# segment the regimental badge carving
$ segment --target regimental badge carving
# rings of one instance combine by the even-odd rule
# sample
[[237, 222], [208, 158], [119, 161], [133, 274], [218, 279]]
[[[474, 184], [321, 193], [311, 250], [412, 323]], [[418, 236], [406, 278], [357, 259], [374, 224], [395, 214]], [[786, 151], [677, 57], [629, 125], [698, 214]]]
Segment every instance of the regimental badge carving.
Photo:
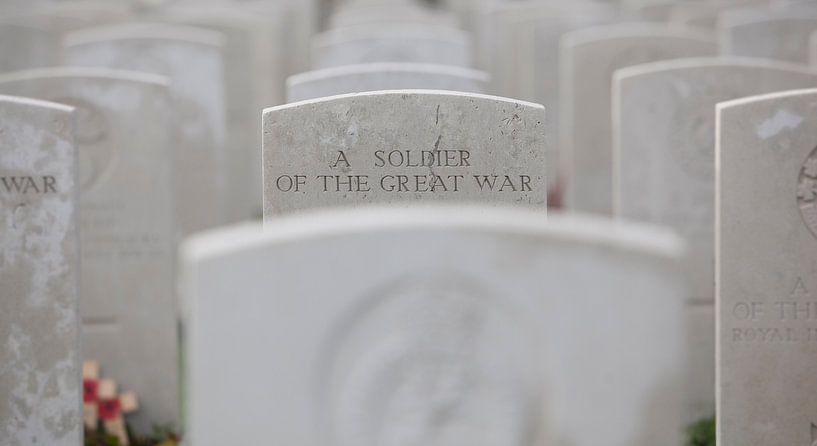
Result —
[[82, 99], [76, 98], [56, 98], [54, 101], [76, 107], [77, 121], [76, 143], [80, 153], [79, 181], [82, 191], [90, 190], [103, 179], [113, 166], [115, 159], [114, 149], [110, 135], [110, 129], [105, 112], [92, 104]]
[[484, 444], [521, 445], [530, 444], [537, 431], [541, 395], [537, 393], [543, 376], [534, 345], [535, 337], [522, 312], [502, 299], [487, 295], [477, 279], [437, 273], [414, 276], [388, 286], [344, 319], [329, 341], [326, 367], [319, 367], [321, 389], [316, 404], [325, 415], [331, 443], [343, 446], [454, 446]]
[[804, 162], [799, 175], [797, 189], [797, 198], [800, 211], [806, 225], [815, 237], [817, 237], [817, 148], [815, 148]]

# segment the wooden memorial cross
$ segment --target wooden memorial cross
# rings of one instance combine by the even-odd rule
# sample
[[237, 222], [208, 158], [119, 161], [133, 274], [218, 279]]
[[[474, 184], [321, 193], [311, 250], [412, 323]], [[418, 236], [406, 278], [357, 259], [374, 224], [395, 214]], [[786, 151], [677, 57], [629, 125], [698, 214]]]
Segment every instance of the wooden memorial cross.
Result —
[[132, 391], [117, 396], [117, 385], [112, 379], [99, 379], [99, 364], [94, 361], [85, 361], [83, 365], [83, 400], [84, 422], [87, 429], [96, 430], [98, 425], [98, 421], [102, 419], [105, 432], [117, 437], [121, 446], [129, 446], [129, 440], [123, 416], [138, 409], [138, 402], [136, 396]]

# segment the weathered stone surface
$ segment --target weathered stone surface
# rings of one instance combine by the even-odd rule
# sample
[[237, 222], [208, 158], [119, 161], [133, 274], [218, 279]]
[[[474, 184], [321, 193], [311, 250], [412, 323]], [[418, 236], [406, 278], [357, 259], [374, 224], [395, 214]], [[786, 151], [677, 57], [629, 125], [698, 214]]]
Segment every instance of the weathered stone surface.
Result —
[[807, 64], [809, 60], [809, 37], [817, 28], [817, 10], [811, 13], [778, 11], [774, 13], [763, 9], [742, 9], [721, 13], [718, 20], [719, 40], [722, 54], [727, 55], [765, 58], [803, 64]]
[[[638, 226], [574, 218], [545, 217], [544, 212], [502, 209], [437, 207], [431, 208], [331, 211], [269, 222], [264, 235], [256, 228], [201, 236], [184, 249], [184, 292], [191, 305], [186, 321], [190, 360], [189, 441], [196, 445], [257, 444], [274, 437], [283, 445], [501, 445], [546, 444], [645, 446], [681, 444], [681, 372], [685, 363], [682, 309], [684, 293], [677, 267], [678, 239]], [[239, 407], [243, 410], [225, 412], [224, 407]]]
[[225, 147], [226, 125], [223, 70], [223, 38], [219, 33], [198, 28], [155, 24], [128, 24], [93, 28], [72, 33], [65, 40], [65, 58], [69, 65], [125, 69], [163, 75], [171, 79], [171, 94], [176, 109], [175, 122], [178, 126], [179, 141], [174, 160], [175, 170], [174, 174], [175, 206], [177, 212], [178, 230], [184, 235], [224, 223], [229, 220], [229, 197], [228, 184], [231, 150]]
[[376, 62], [403, 62], [443, 64], [465, 67], [472, 66], [472, 49], [469, 33], [450, 27], [409, 24], [374, 24], [336, 29], [324, 32], [313, 38], [312, 53], [312, 67], [318, 69], [345, 65]]
[[60, 446], [78, 446], [81, 442], [81, 403], [78, 299], [79, 258], [76, 221], [77, 215], [75, 180], [76, 174], [73, 108], [61, 105], [0, 95], [0, 444], [11, 446], [26, 446], [37, 444]]
[[174, 281], [174, 249], [172, 187], [172, 113], [168, 79], [160, 76], [103, 69], [73, 68], [53, 68], [0, 75], [0, 92], [39, 98], [71, 105], [77, 109], [77, 142], [79, 157], [81, 287], [83, 354], [85, 358], [99, 361], [108, 376], [115, 376], [121, 388], [138, 393], [142, 409], [128, 419], [139, 432], [149, 432], [153, 424], [177, 421], [178, 394], [177, 375], [177, 344]]
[[[706, 306], [714, 319], [714, 181], [715, 105], [719, 102], [755, 94], [817, 85], [817, 74], [800, 67], [766, 60], [731, 58], [704, 58], [660, 62], [622, 70], [616, 74], [614, 107], [616, 180], [615, 185], [616, 216], [674, 227], [690, 243], [690, 255], [685, 267], [692, 283], [688, 303], [689, 309], [700, 313]], [[690, 364], [691, 377], [690, 388], [702, 389], [700, 394], [690, 392], [691, 399], [687, 414], [690, 419], [713, 414], [714, 408], [714, 357], [710, 356], [711, 348], [693, 351]], [[714, 345], [714, 333], [710, 331], [708, 345]]]
[[561, 103], [560, 123], [562, 127], [560, 148], [568, 174], [567, 195], [567, 206], [575, 210], [607, 215], [612, 213], [611, 193], [612, 185], [611, 85], [613, 73], [618, 69], [647, 62], [677, 58], [714, 55], [717, 51], [715, 43], [705, 35], [693, 31], [674, 29], [659, 25], [620, 24], [600, 26], [574, 31], [564, 35], [561, 46]]
[[405, 90], [347, 95], [271, 108], [264, 111], [264, 216], [269, 218], [282, 213], [318, 207], [411, 202], [420, 200], [516, 204], [520, 206], [546, 207], [545, 140], [545, 109], [539, 105], [495, 97], [452, 92]]
[[817, 209], [815, 199], [817, 176], [817, 121], [813, 112], [817, 107], [817, 90], [808, 90], [750, 98], [718, 105], [718, 112], [718, 241], [719, 395], [719, 444], [726, 446], [809, 445], [817, 443], [817, 400], [817, 379], [813, 372], [817, 364], [817, 304], [814, 297], [817, 292]]
[[287, 80], [288, 102], [295, 102], [342, 94], [387, 90], [420, 89], [458, 91], [473, 93], [486, 93], [489, 76], [485, 72], [446, 65], [406, 63], [372, 63], [368, 64], [351, 65], [312, 71], [292, 76]]

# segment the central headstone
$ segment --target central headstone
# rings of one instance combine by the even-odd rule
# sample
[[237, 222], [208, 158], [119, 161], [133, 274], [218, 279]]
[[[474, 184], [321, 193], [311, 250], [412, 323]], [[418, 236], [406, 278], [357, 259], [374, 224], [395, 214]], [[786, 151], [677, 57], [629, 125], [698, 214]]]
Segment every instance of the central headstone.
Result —
[[509, 203], [527, 206], [546, 207], [547, 198], [545, 167], [545, 109], [539, 105], [495, 97], [452, 92], [412, 90], [345, 95], [277, 107], [264, 110], [264, 218], [292, 211], [317, 207], [385, 203], [402, 203], [420, 200], [496, 203]]
[[52, 446], [78, 446], [82, 439], [78, 300], [79, 262], [77, 224], [76, 153], [74, 143], [74, 108], [61, 105], [0, 95], [0, 443], [9, 446], [45, 445]]

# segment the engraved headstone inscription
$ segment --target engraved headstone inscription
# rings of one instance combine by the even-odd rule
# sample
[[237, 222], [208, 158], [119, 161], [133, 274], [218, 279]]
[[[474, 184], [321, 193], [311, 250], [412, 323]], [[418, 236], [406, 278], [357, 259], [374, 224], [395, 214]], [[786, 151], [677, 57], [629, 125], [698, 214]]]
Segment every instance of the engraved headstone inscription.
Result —
[[694, 31], [674, 29], [655, 24], [619, 24], [600, 26], [573, 31], [564, 35], [561, 42], [561, 117], [560, 147], [568, 177], [566, 200], [568, 208], [580, 211], [608, 215], [612, 213], [611, 193], [612, 185], [611, 85], [613, 73], [618, 69], [647, 62], [677, 58], [714, 55], [717, 51], [715, 43], [705, 35]]
[[80, 445], [82, 433], [78, 299], [79, 264], [76, 196], [76, 162], [73, 109], [67, 106], [0, 95], [0, 443], [11, 446], [26, 446], [36, 444], [60, 446]]
[[660, 62], [625, 69], [616, 74], [614, 107], [615, 123], [616, 216], [673, 227], [689, 242], [690, 252], [686, 268], [691, 282], [691, 292], [687, 304], [692, 350], [689, 365], [690, 377], [688, 393], [690, 398], [687, 416], [691, 419], [712, 415], [714, 411], [715, 362], [714, 273], [714, 183], [715, 105], [721, 101], [787, 89], [817, 86], [817, 74], [803, 67], [766, 60], [734, 58], [703, 58]]
[[350, 65], [307, 72], [292, 76], [287, 81], [287, 94], [288, 102], [293, 102], [350, 93], [390, 90], [415, 89], [446, 90], [474, 93], [486, 93], [489, 77], [486, 72], [447, 65], [407, 63], [370, 63], [368, 64]]
[[175, 150], [174, 197], [180, 236], [228, 222], [228, 192], [229, 164], [225, 147], [226, 127], [223, 67], [223, 36], [215, 31], [185, 26], [135, 23], [85, 29], [70, 34], [64, 41], [65, 63], [75, 66], [103, 67], [139, 71], [167, 76], [172, 82], [171, 89], [180, 141]]
[[75, 106], [77, 116], [76, 140], [79, 162], [82, 337], [84, 356], [99, 361], [109, 375], [117, 377], [124, 387], [136, 391], [144, 401], [142, 410], [130, 417], [134, 428], [149, 433], [152, 421], [170, 422], [176, 420], [177, 397], [176, 320], [174, 298], [174, 251], [172, 185], [172, 116], [168, 79], [162, 76], [94, 68], [51, 68], [0, 75], [0, 92], [45, 99]]
[[545, 111], [542, 106], [503, 98], [454, 92], [415, 90], [404, 90], [344, 95], [276, 107], [264, 110], [264, 217], [268, 218], [281, 213], [317, 207], [411, 202], [419, 200], [494, 203], [510, 203], [522, 206], [545, 207], [547, 199], [545, 165]]
[[[545, 216], [544, 210], [438, 207], [331, 210], [268, 222], [264, 230], [219, 231], [199, 236], [183, 250], [183, 293], [190, 304], [185, 323], [189, 341], [189, 440], [197, 445], [258, 444], [274, 437], [280, 444], [359, 446], [525, 445], [546, 444], [645, 446], [681, 444], [681, 370], [684, 364], [682, 304], [684, 292], [678, 266], [680, 241], [664, 232], [605, 221]], [[228, 284], [242, 284], [241, 294]], [[242, 408], [225, 414], [224, 407]], [[342, 253], [342, 261], [327, 253]]]
[[817, 366], [817, 199], [817, 90], [800, 90], [718, 104], [718, 112], [717, 249], [718, 272], [717, 287], [719, 331], [718, 405], [718, 444], [724, 446], [812, 445], [817, 444], [817, 381], [813, 372]]

